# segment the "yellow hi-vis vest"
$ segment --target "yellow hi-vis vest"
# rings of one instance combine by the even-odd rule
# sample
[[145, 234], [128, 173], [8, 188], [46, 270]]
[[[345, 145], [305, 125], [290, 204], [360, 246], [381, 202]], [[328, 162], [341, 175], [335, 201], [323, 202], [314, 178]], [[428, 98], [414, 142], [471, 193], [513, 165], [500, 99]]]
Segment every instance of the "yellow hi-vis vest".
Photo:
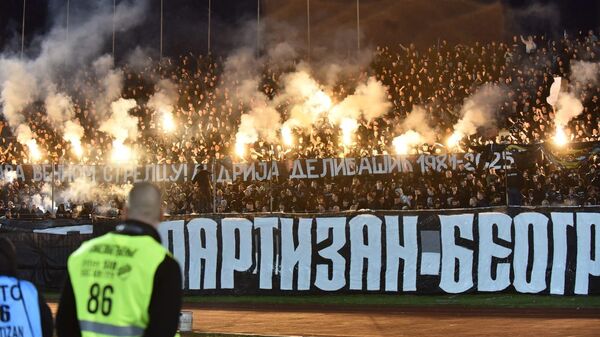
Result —
[[148, 311], [152, 295], [154, 278], [157, 269], [168, 253], [166, 249], [151, 236], [133, 236], [114, 233], [110, 233], [87, 242], [71, 255], [68, 261], [68, 270], [72, 285], [76, 304], [76, 309], [82, 337], [105, 337], [109, 336], [124, 337], [142, 336], [149, 322], [149, 316]]

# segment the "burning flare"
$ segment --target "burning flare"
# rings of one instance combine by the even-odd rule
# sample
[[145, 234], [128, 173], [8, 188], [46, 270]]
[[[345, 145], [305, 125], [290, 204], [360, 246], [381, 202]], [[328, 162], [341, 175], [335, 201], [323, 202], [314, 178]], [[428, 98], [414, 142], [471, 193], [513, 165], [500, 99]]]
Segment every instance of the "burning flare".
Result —
[[74, 140], [70, 140], [72, 149], [74, 154], [79, 158], [81, 158], [83, 155], [83, 148], [79, 139], [72, 139]]
[[35, 139], [31, 139], [27, 141], [27, 145], [29, 149], [29, 155], [31, 160], [35, 162], [39, 161], [42, 157], [42, 155], [36, 140]]
[[420, 133], [410, 130], [405, 133], [393, 139], [392, 143], [395, 149], [396, 153], [400, 155], [404, 155], [409, 154], [411, 147], [418, 145], [423, 143], [423, 138]]
[[555, 144], [562, 147], [563, 146], [565, 146], [569, 141], [567, 136], [563, 128], [558, 127], [556, 130], [556, 132], [553, 139]]
[[458, 147], [460, 141], [463, 137], [463, 135], [457, 132], [454, 132], [448, 139], [446, 145], [450, 148], [454, 148]]
[[238, 139], [235, 144], [235, 154], [239, 157], [243, 159], [246, 153], [246, 144]]
[[332, 101], [330, 97], [322, 90], [318, 90], [306, 101], [306, 105], [309, 109], [309, 111], [314, 112], [318, 115], [323, 112], [330, 110], [332, 106]]
[[81, 139], [84, 134], [84, 130], [82, 126], [77, 122], [67, 121], [65, 124], [63, 137], [65, 141], [68, 141], [71, 145], [73, 153], [80, 159], [83, 155], [83, 148], [81, 143]]
[[340, 124], [340, 128], [342, 131], [342, 143], [344, 147], [348, 147], [354, 144], [354, 133], [358, 128], [358, 124], [356, 120], [348, 118], [344, 118], [341, 122]]
[[172, 113], [168, 111], [163, 111], [162, 114], [162, 120], [163, 132], [166, 133], [171, 133], [176, 130], [176, 124]]
[[289, 147], [293, 146], [294, 142], [294, 138], [292, 132], [292, 130], [290, 126], [286, 124], [284, 124], [281, 129], [281, 133], [283, 144], [288, 147]]
[[124, 145], [121, 141], [117, 140], [113, 141], [113, 148], [111, 156], [111, 160], [116, 163], [125, 163], [132, 160], [132, 151], [129, 146]]

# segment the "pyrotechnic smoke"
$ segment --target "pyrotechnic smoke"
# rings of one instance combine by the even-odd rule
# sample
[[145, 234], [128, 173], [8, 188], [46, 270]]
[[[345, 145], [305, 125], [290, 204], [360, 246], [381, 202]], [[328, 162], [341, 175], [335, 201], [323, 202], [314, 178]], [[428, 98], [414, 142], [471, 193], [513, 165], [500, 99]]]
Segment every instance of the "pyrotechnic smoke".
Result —
[[355, 119], [349, 118], [343, 118], [340, 123], [340, 128], [342, 132], [342, 144], [344, 147], [348, 147], [354, 144], [354, 133], [358, 128], [358, 123]]
[[572, 63], [571, 68], [571, 80], [576, 89], [578, 89], [582, 86], [585, 86], [589, 84], [597, 84], [600, 77], [600, 63], [596, 63], [584, 61], [577, 61]]
[[[52, 123], [56, 122], [60, 124], [66, 122], [66, 118], [70, 112], [65, 94], [56, 94], [56, 84], [59, 78], [69, 77], [75, 78], [74, 74], [88, 68], [92, 60], [98, 55], [106, 40], [112, 33], [113, 24], [124, 31], [136, 25], [144, 19], [147, 6], [147, 0], [119, 2], [114, 18], [112, 8], [105, 6], [90, 6], [91, 10], [83, 11], [90, 14], [81, 16], [71, 22], [69, 39], [65, 39], [64, 21], [59, 19], [47, 35], [39, 39], [40, 43], [34, 45], [39, 51], [34, 59], [21, 59], [9, 54], [0, 54], [0, 102], [2, 113], [20, 143], [28, 145], [31, 158], [39, 157], [39, 151], [30, 129], [25, 123], [24, 108], [39, 100], [44, 101], [50, 106], [49, 117]], [[82, 88], [89, 98], [110, 97], [109, 102], [120, 97], [120, 90], [113, 89], [119, 86], [119, 73], [106, 71], [106, 57], [97, 63], [97, 69], [102, 67], [105, 90], [98, 90], [98, 88]], [[80, 90], [82, 81], [74, 80], [72, 90]], [[72, 7], [89, 5], [90, 1], [81, 4], [71, 3]], [[60, 126], [52, 125], [60, 130]]]
[[425, 109], [419, 106], [415, 106], [411, 112], [407, 116], [402, 123], [401, 127], [403, 131], [408, 131], [412, 130], [417, 132], [421, 137], [421, 143], [431, 143], [435, 142], [436, 138], [436, 133], [431, 127], [428, 122], [427, 113]]
[[394, 147], [397, 154], [404, 155], [409, 154], [411, 147], [419, 145], [423, 143], [423, 137], [420, 133], [410, 130], [399, 136], [394, 138], [392, 143]]
[[[247, 145], [260, 139], [274, 141], [275, 131], [280, 132], [281, 142], [288, 147], [294, 143], [293, 132], [311, 129], [318, 121], [331, 115], [333, 103], [329, 90], [341, 77], [353, 74], [367, 65], [373, 54], [367, 50], [356, 58], [329, 51], [314, 48], [315, 59], [309, 64], [301, 62], [297, 64], [298, 49], [304, 46], [293, 46], [289, 37], [295, 34], [294, 30], [280, 23], [269, 23], [273, 27], [278, 27], [262, 34], [261, 39], [264, 44], [264, 52], [258, 56], [254, 48], [256, 36], [247, 33], [254, 30], [254, 22], [251, 29], [242, 30], [239, 35], [243, 41], [239, 41], [240, 44], [248, 46], [237, 50], [226, 59], [223, 73], [224, 91], [241, 101], [250, 112], [242, 115], [236, 139], [235, 150], [238, 155], [244, 155]], [[354, 94], [347, 97], [332, 116], [332, 123], [341, 127], [343, 141], [347, 144], [352, 143], [352, 134], [358, 125], [358, 118], [370, 120], [386, 113], [391, 105], [387, 100], [387, 93], [384, 86], [373, 78], [367, 82], [358, 86]], [[260, 90], [263, 82], [262, 71], [265, 64], [269, 64], [269, 69], [284, 73], [281, 77], [271, 79], [281, 84], [276, 97]], [[287, 121], [281, 125], [278, 109], [287, 109]], [[321, 83], [328, 84], [325, 88]], [[324, 52], [319, 54], [318, 49]]]
[[289, 108], [290, 110], [290, 118], [285, 124], [289, 127], [293, 127], [307, 129], [311, 127], [331, 109], [332, 101], [317, 82], [307, 71], [303, 70], [288, 74], [283, 77], [283, 91], [275, 100], [277, 103], [286, 101], [291, 103]]
[[39, 194], [32, 195], [29, 201], [29, 206], [35, 206], [40, 208], [44, 212], [51, 211], [53, 206], [52, 203], [51, 192], [52, 194], [52, 188], [50, 183], [45, 183], [42, 187]]
[[135, 72], [139, 73], [143, 73], [147, 68], [151, 67], [152, 63], [152, 59], [150, 56], [150, 51], [137, 46], [127, 57], [127, 65]]
[[261, 61], [255, 57], [255, 53], [250, 48], [243, 48], [238, 50], [226, 59], [224, 67], [224, 81], [226, 88], [245, 105], [249, 107], [249, 112], [241, 115], [239, 129], [236, 134], [235, 151], [238, 156], [243, 157], [245, 154], [246, 145], [254, 143], [260, 139], [264, 139], [268, 141], [276, 141], [278, 132], [281, 125], [281, 118], [273, 103], [264, 93], [259, 90], [260, 82], [260, 67]]
[[83, 148], [81, 143], [81, 139], [84, 135], [84, 128], [80, 125], [78, 121], [70, 121], [70, 120], [65, 123], [64, 129], [63, 138], [70, 143], [75, 154], [80, 158], [83, 154]]
[[72, 183], [70, 183], [67, 189], [58, 193], [58, 197], [57, 199], [58, 203], [62, 203], [73, 202], [77, 203], [82, 202], [93, 200], [96, 194], [97, 184], [93, 181], [84, 177], [80, 177], [75, 179]]
[[411, 148], [426, 143], [433, 143], [436, 139], [436, 134], [429, 124], [427, 118], [426, 110], [419, 106], [415, 106], [401, 124], [400, 129], [405, 132], [399, 136], [394, 138], [392, 142], [393, 145], [397, 154], [408, 154]]
[[128, 139], [135, 140], [138, 134], [138, 121], [136, 117], [129, 115], [129, 111], [137, 106], [135, 99], [128, 99], [120, 98], [120, 99], [112, 103], [111, 106], [112, 115], [100, 125], [100, 131], [110, 134], [114, 139], [122, 143]]
[[40, 209], [44, 212], [51, 211], [52, 207], [52, 197], [51, 199], [52, 191], [52, 187], [50, 183], [46, 183], [41, 186], [40, 192], [32, 195], [28, 195], [22, 194], [21, 197], [29, 209], [33, 206]]
[[83, 155], [83, 150], [81, 140], [84, 134], [84, 130], [75, 117], [75, 113], [72, 101], [70, 97], [63, 93], [51, 93], [46, 97], [45, 104], [45, 108], [50, 122], [54, 129], [63, 134], [63, 139], [67, 141], [71, 144], [74, 153], [79, 157]]
[[563, 92], [559, 95], [557, 103], [557, 108], [555, 116], [555, 125], [562, 128], [567, 126], [568, 122], [582, 113], [583, 109], [583, 106], [580, 100], [572, 94]]
[[62, 129], [65, 121], [72, 119], [74, 115], [74, 111], [73, 104], [70, 97], [63, 93], [51, 93], [46, 97], [45, 102], [45, 107], [49, 120], [53, 127], [58, 129]]
[[41, 153], [39, 147], [32, 131], [27, 124], [20, 124], [15, 131], [15, 133], [17, 136], [17, 141], [22, 144], [27, 145], [29, 150], [29, 154], [31, 161], [37, 161], [41, 159]]
[[342, 120], [347, 119], [357, 120], [362, 117], [367, 121], [369, 121], [382, 116], [389, 111], [391, 104], [387, 97], [387, 89], [381, 82], [377, 81], [374, 77], [370, 77], [367, 82], [358, 85], [354, 94], [348, 96], [338, 104], [331, 109], [328, 115], [329, 120], [334, 124], [339, 124]]
[[555, 143], [561, 146], [566, 144], [568, 142], [568, 138], [564, 130], [568, 126], [569, 121], [581, 114], [583, 111], [583, 106], [580, 100], [571, 93], [563, 92], [559, 94], [556, 106], [555, 121], [554, 119], [556, 132], [554, 138]]
[[135, 140], [138, 135], [138, 121], [136, 117], [129, 115], [129, 111], [137, 106], [135, 99], [125, 99], [121, 98], [111, 104], [112, 115], [100, 125], [100, 131], [110, 134], [114, 138], [113, 143], [112, 160], [116, 162], [128, 162], [132, 157], [131, 149], [123, 143], [127, 140]]
[[246, 150], [243, 150], [247, 144], [251, 144], [261, 139], [271, 142], [276, 142], [277, 138], [277, 133], [281, 125], [281, 118], [279, 112], [272, 106], [272, 102], [265, 95], [258, 91], [258, 82], [250, 79], [246, 79], [237, 87], [237, 93], [243, 95], [251, 107], [249, 112], [241, 116], [240, 123], [236, 137], [236, 153], [242, 157]]
[[[261, 68], [261, 61], [257, 59], [253, 50], [249, 48], [241, 48], [236, 51], [225, 59], [223, 78], [226, 86], [230, 86], [235, 90], [237, 85], [238, 85], [246, 80], [253, 80], [258, 81]], [[255, 91], [259, 89], [256, 88]]]
[[2, 178], [0, 181], [0, 186], [2, 186], [6, 184], [14, 182], [17, 178], [17, 172], [15, 171], [6, 171], [2, 173]]
[[494, 85], [486, 84], [481, 87], [471, 96], [465, 102], [460, 113], [461, 117], [458, 122], [454, 125], [454, 133], [450, 138], [448, 142], [449, 147], [455, 146], [463, 137], [475, 134], [479, 131], [487, 131], [486, 133], [496, 133], [497, 113], [501, 105], [502, 100], [505, 98], [506, 91], [504, 88]]
[[554, 142], [561, 147], [568, 143], [569, 139], [565, 132], [565, 129], [570, 121], [580, 115], [583, 111], [583, 104], [576, 95], [582, 91], [586, 85], [598, 83], [600, 68], [600, 63], [594, 63], [583, 61], [577, 61], [572, 64], [571, 69], [571, 80], [570, 87], [573, 92], [561, 92], [557, 94], [555, 98], [555, 129]]
[[97, 119], [101, 121], [110, 111], [110, 104], [121, 97], [123, 86], [124, 75], [122, 71], [114, 68], [114, 61], [111, 55], [105, 55], [100, 57], [93, 62], [93, 67], [95, 75], [102, 87], [86, 87], [84, 91], [86, 96], [92, 98], [95, 103], [96, 110], [99, 115]]
[[158, 82], [157, 87], [158, 89], [148, 102], [148, 107], [160, 114], [160, 119], [162, 128], [165, 133], [172, 132], [176, 127], [173, 115], [174, 108], [177, 103], [179, 97], [176, 85], [166, 78]]
[[20, 143], [37, 148], [31, 129], [24, 123], [25, 119], [22, 112], [29, 104], [33, 103], [37, 95], [37, 80], [28, 72], [24, 63], [16, 60], [0, 59], [0, 103], [2, 106], [2, 113]]
[[241, 157], [245, 155], [245, 147], [247, 144], [251, 144], [259, 140], [259, 138], [271, 142], [277, 142], [277, 132], [281, 124], [279, 112], [272, 107], [264, 105], [262, 106], [256, 106], [247, 114], [242, 115], [240, 125], [236, 137], [236, 153]]
[[126, 198], [133, 185], [129, 183], [118, 185], [112, 184], [105, 186], [101, 185], [94, 181], [84, 177], [80, 177], [68, 184], [65, 189], [57, 193], [57, 203], [74, 203], [93, 202], [97, 205], [107, 207], [112, 198], [117, 197], [122, 199]]

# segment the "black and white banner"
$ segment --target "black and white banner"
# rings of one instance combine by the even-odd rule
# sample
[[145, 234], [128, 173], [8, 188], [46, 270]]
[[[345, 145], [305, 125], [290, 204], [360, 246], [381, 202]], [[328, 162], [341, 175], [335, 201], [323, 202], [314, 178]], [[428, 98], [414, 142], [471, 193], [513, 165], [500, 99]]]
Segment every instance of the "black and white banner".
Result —
[[502, 208], [480, 210], [355, 213], [302, 215], [274, 214], [251, 216], [208, 216], [185, 220], [172, 220], [162, 223], [160, 229], [163, 242], [180, 262], [184, 275], [184, 288], [191, 292], [211, 294], [361, 293], [424, 293], [509, 292], [565, 295], [580, 294], [600, 294], [600, 208]]
[[164, 164], [130, 165], [80, 165], [44, 164], [22, 165], [0, 164], [0, 182], [16, 180], [20, 181], [49, 182], [53, 181], [72, 182], [82, 179], [102, 183], [119, 184], [149, 181], [158, 183], [194, 181], [210, 171], [214, 171], [217, 182], [234, 181], [262, 181], [276, 178], [293, 179], [314, 179], [328, 177], [366, 175], [381, 175], [399, 173], [455, 170], [462, 164], [467, 171], [474, 171], [478, 165], [488, 168], [502, 168], [511, 166], [515, 161], [509, 152], [494, 152], [484, 155], [476, 153], [402, 156], [393, 156], [387, 155], [357, 158], [332, 158], [285, 160], [281, 161], [256, 161], [235, 163], [230, 160], [219, 160], [212, 164]]

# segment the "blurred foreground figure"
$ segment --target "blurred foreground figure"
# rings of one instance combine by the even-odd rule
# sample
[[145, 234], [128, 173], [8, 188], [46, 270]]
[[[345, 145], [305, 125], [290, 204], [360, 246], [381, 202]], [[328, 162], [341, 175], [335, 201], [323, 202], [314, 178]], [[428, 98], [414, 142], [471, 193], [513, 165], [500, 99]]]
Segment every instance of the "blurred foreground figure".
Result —
[[0, 336], [45, 337], [52, 337], [53, 329], [52, 315], [46, 302], [33, 284], [17, 277], [16, 256], [15, 248], [11, 241], [6, 238], [0, 237]]
[[62, 294], [56, 320], [58, 337], [77, 336], [89, 337], [102, 336], [145, 336], [168, 337], [176, 334], [181, 306], [181, 272], [178, 264], [160, 243], [160, 238], [156, 229], [161, 219], [161, 195], [157, 187], [149, 183], [134, 184], [129, 195], [126, 221], [117, 227], [116, 231], [86, 242], [70, 256], [68, 263], [68, 278]]

